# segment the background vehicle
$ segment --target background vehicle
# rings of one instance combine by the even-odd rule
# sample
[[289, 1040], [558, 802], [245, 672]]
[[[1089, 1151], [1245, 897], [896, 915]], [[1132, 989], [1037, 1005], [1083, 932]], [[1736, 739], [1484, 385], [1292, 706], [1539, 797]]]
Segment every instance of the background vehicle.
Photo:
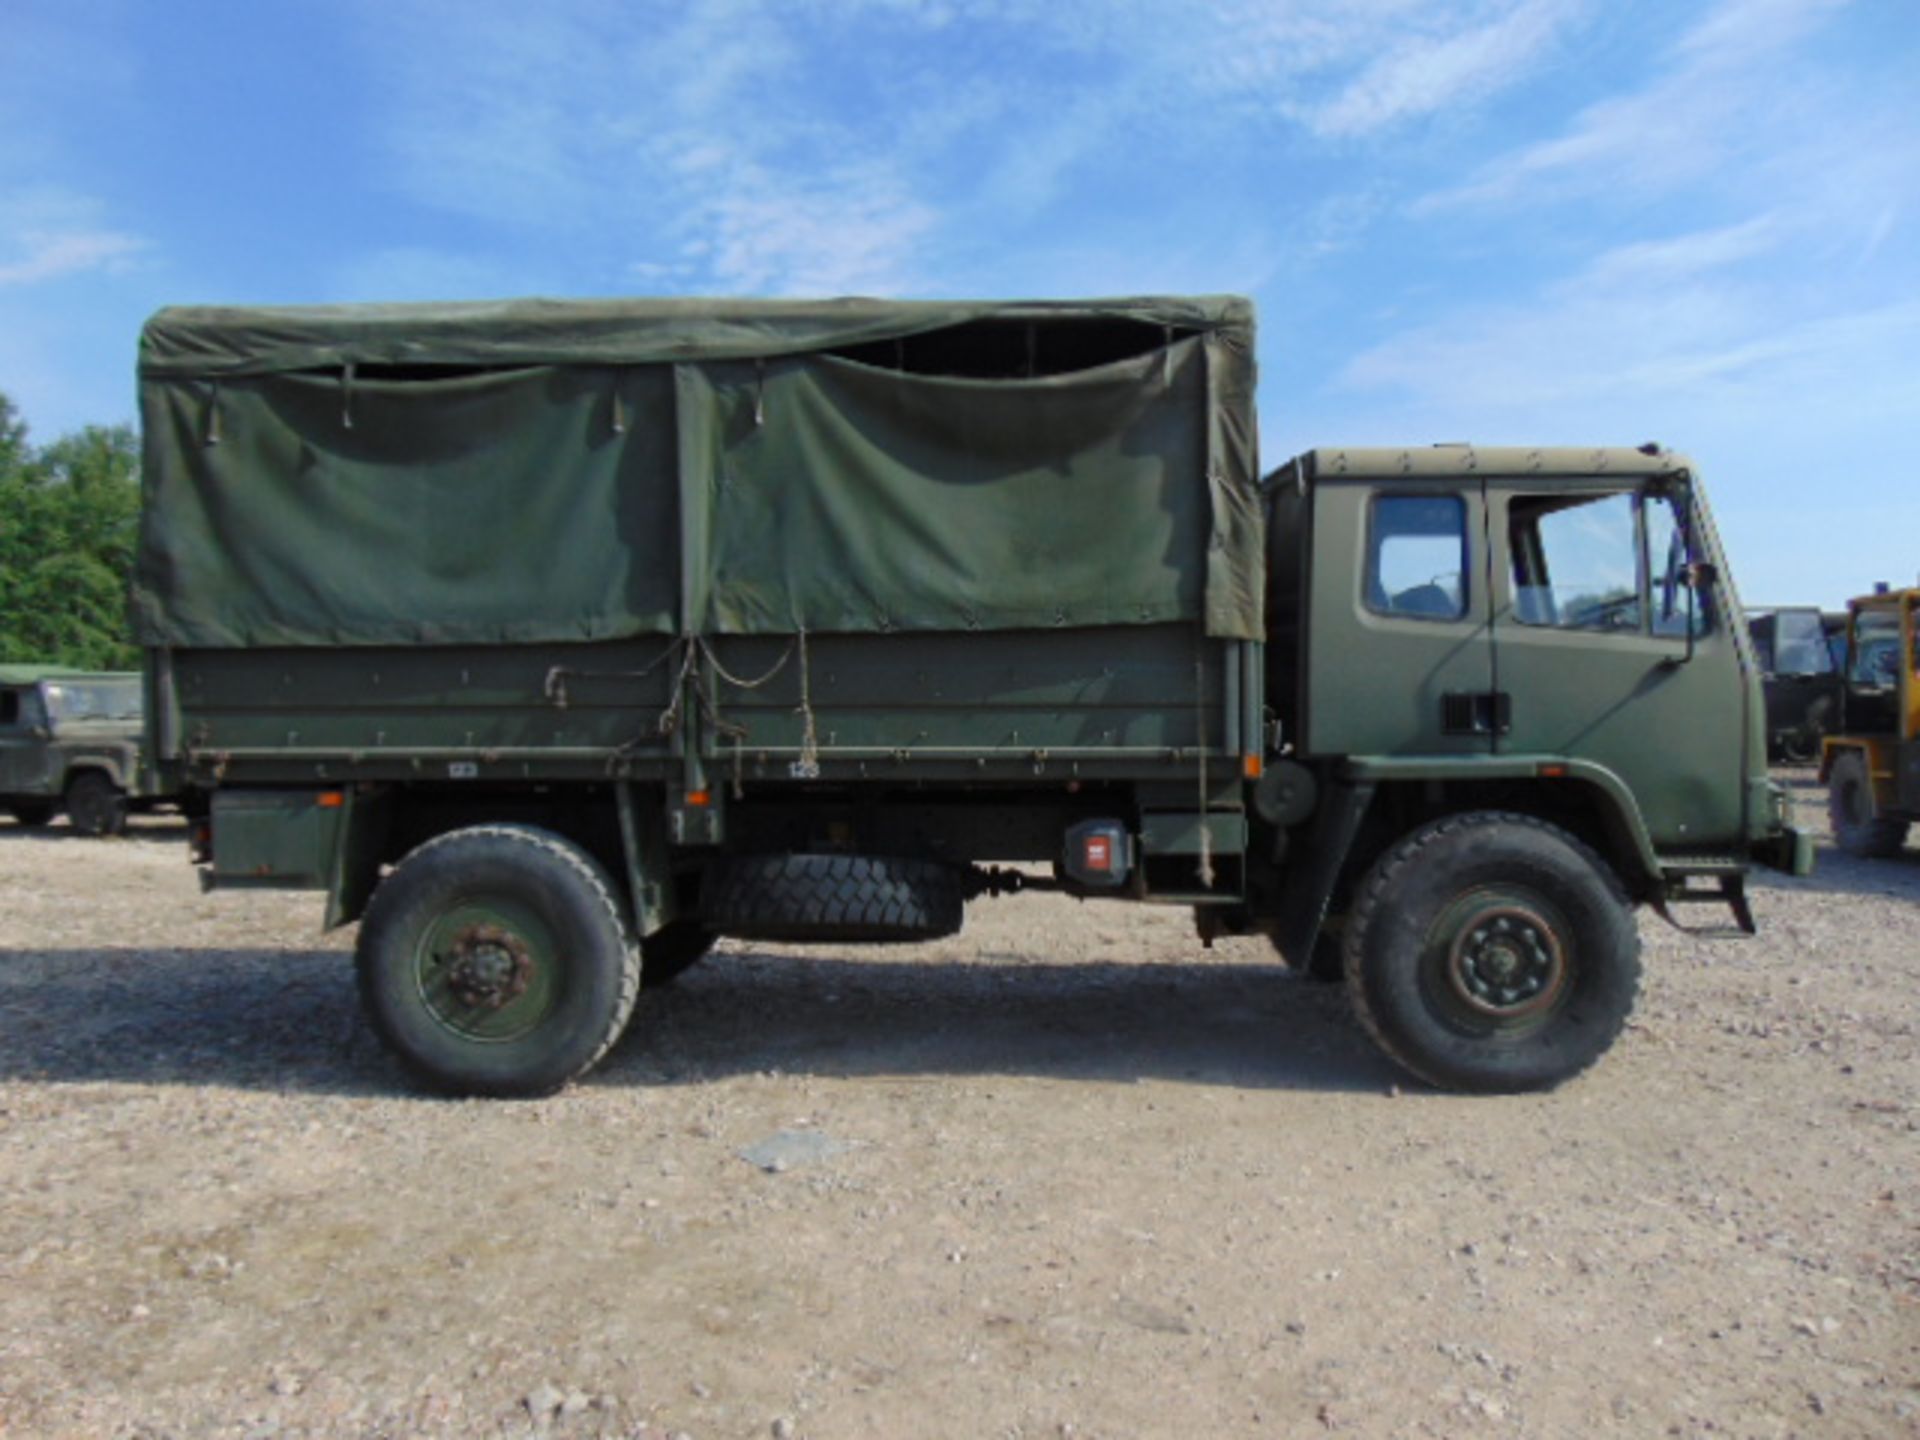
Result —
[[46, 666], [0, 665], [0, 801], [22, 825], [42, 825], [64, 809], [76, 831], [94, 836], [121, 833], [130, 809], [143, 808], [161, 797], [157, 774], [145, 755], [142, 677], [138, 672], [91, 672]]
[[[1263, 932], [1294, 965], [1341, 971], [1360, 1017], [1392, 1057], [1431, 1083], [1495, 1091], [1551, 1085], [1593, 1062], [1621, 1030], [1640, 974], [1634, 904], [1718, 899], [1749, 925], [1741, 884], [1750, 858], [1804, 868], [1812, 855], [1769, 780], [1751, 646], [1692, 467], [1661, 449], [1321, 449], [1261, 479], [1254, 452], [1252, 307], [1234, 297], [1019, 304], [653, 301], [160, 312], [142, 337], [146, 510], [135, 608], [150, 652], [155, 747], [214, 800], [197, 852], [211, 884], [323, 888], [329, 925], [359, 920], [360, 991], [379, 1034], [428, 1083], [467, 1093], [539, 1094], [588, 1069], [623, 1030], [642, 985], [664, 984], [724, 934], [771, 942], [923, 940], [958, 930], [967, 898], [1033, 885], [1193, 908], [1201, 938]], [[1051, 880], [1000, 867], [1052, 861]]]
[[1822, 739], [1839, 721], [1843, 680], [1846, 615], [1822, 612], [1815, 607], [1795, 606], [1748, 611], [1749, 624], [1762, 673], [1769, 759], [1803, 764], [1819, 758]]
[[1879, 593], [1850, 601], [1843, 720], [1839, 732], [1825, 739], [1820, 774], [1829, 787], [1829, 815], [1837, 844], [1852, 855], [1884, 858], [1898, 853], [1906, 841], [1909, 825], [1920, 817], [1920, 628], [1915, 625], [1920, 588]]

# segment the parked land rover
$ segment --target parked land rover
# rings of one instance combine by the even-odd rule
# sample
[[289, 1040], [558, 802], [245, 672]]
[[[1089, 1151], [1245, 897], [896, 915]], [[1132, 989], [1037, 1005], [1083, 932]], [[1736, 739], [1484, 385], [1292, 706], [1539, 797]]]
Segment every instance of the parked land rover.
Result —
[[131, 810], [143, 808], [161, 798], [158, 776], [145, 751], [141, 674], [137, 672], [93, 672], [44, 666], [0, 665], [0, 802], [21, 825], [42, 826], [64, 811], [75, 831], [96, 836], [121, 833]]

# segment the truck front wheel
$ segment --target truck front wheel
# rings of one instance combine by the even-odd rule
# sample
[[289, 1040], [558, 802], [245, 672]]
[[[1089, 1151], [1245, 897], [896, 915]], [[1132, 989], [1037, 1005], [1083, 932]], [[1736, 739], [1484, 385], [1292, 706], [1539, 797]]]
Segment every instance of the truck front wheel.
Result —
[[1387, 1054], [1414, 1075], [1438, 1087], [1481, 1092], [1509, 1092], [1549, 1088], [1584, 1070], [1611, 1046], [1632, 1010], [1640, 973], [1638, 932], [1630, 904], [1606, 863], [1577, 838], [1543, 821], [1516, 813], [1476, 812], [1431, 821], [1388, 852], [1367, 877], [1349, 919], [1345, 951], [1347, 988], [1360, 1020]]
[[532, 827], [499, 825], [455, 830], [416, 847], [382, 882], [368, 905], [355, 954], [361, 998], [377, 1034], [416, 1076], [434, 1088], [457, 1094], [523, 1097], [553, 1093], [596, 1063], [624, 1030], [638, 994], [641, 961], [606, 872], [580, 848], [554, 833]]
[[66, 791], [65, 804], [70, 823], [76, 831], [91, 837], [123, 834], [127, 826], [128, 803], [126, 794], [108, 775], [98, 770], [85, 770], [72, 780]]

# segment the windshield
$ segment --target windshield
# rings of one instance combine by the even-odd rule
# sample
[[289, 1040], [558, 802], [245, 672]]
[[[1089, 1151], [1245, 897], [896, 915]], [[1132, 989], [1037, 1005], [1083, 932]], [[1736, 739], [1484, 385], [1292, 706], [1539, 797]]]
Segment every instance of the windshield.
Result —
[[1776, 620], [1773, 671], [1783, 675], [1818, 675], [1832, 673], [1832, 660], [1819, 612], [1812, 610], [1778, 612]]
[[48, 682], [43, 688], [48, 714], [53, 723], [84, 721], [138, 721], [142, 715], [141, 687], [137, 680], [121, 681], [72, 681]]
[[1891, 685], [1897, 681], [1900, 665], [1900, 620], [1897, 612], [1889, 610], [1864, 610], [1855, 615], [1852, 658], [1847, 679], [1859, 685]]

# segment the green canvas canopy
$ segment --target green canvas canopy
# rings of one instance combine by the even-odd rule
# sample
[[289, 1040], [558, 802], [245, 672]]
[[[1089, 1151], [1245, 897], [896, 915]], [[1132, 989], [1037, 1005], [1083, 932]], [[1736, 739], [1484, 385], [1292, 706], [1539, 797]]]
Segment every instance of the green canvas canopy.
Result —
[[1263, 553], [1256, 475], [1251, 305], [1234, 297], [1061, 302], [971, 302], [622, 300], [161, 311], [144, 329], [140, 359], [146, 505], [133, 606], [144, 642], [179, 647], [523, 643], [677, 633], [990, 629], [1193, 621], [1217, 637], [1258, 637]]

